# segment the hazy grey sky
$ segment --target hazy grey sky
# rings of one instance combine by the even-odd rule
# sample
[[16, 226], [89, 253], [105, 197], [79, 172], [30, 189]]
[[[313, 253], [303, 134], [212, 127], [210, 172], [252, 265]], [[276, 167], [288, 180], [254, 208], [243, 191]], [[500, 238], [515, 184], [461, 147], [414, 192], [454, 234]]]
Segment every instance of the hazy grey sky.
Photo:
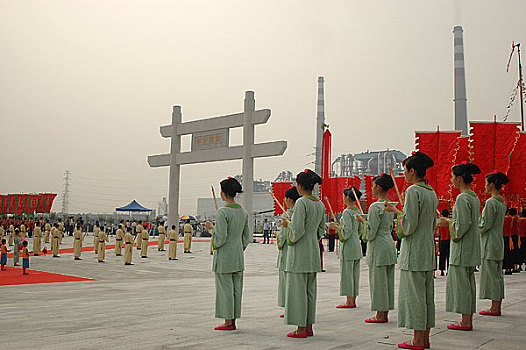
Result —
[[[255, 178], [273, 180], [281, 170], [301, 171], [313, 160], [318, 75], [326, 78], [326, 117], [333, 135], [333, 155], [391, 148], [409, 152], [414, 148], [414, 130], [452, 129], [453, 123], [453, 25], [464, 26], [468, 107], [470, 120], [491, 120], [496, 113], [500, 121], [517, 78], [516, 61], [507, 75], [505, 70], [512, 40], [522, 42], [526, 51], [526, 0], [441, 0], [296, 1], [200, 0], [176, 1], [111, 1], [0, 0], [0, 193], [42, 191], [62, 192], [64, 169], [72, 170], [71, 212], [107, 212], [134, 199], [153, 209], [168, 190], [168, 168], [149, 169], [146, 156], [168, 152], [170, 140], [161, 138], [158, 127], [170, 123], [172, 105], [182, 105], [183, 121], [242, 111], [244, 90], [255, 90], [256, 108], [271, 108], [272, 115], [267, 125], [255, 127], [258, 142], [285, 139], [290, 143], [283, 157], [256, 160]], [[197, 197], [209, 196], [210, 185], [241, 172], [241, 161], [184, 166], [182, 170], [181, 214], [195, 214]], [[231, 144], [240, 144], [242, 132], [234, 131]], [[517, 104], [509, 120], [520, 120]], [[187, 137], [182, 144], [187, 151], [190, 143]], [[53, 208], [60, 211], [60, 198]]]

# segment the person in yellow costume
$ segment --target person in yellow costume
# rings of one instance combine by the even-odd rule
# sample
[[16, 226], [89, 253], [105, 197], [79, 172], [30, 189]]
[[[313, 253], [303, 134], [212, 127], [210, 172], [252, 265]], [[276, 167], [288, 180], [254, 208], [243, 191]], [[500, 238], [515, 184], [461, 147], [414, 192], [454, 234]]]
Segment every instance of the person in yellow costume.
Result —
[[40, 226], [37, 224], [34, 229], [33, 232], [33, 251], [35, 256], [39, 256], [39, 253], [41, 249], [41, 245], [42, 233]]
[[94, 240], [94, 253], [97, 254], [98, 254], [99, 237], [100, 229], [98, 221], [93, 228]]
[[56, 222], [51, 232], [52, 240], [51, 246], [53, 255], [53, 257], [59, 257], [59, 243], [61, 234], [58, 228], [58, 224]]
[[129, 227], [128, 226], [126, 234], [124, 236], [124, 241], [125, 245], [124, 252], [124, 264], [127, 265], [133, 265], [132, 260], [132, 250], [134, 242], [133, 236], [131, 235], [132, 229], [133, 228]]
[[49, 243], [50, 233], [52, 228], [50, 224], [49, 225], [49, 220], [46, 220], [45, 226], [45, 230], [44, 243]]
[[15, 229], [13, 224], [12, 223], [9, 227], [9, 239], [8, 244], [11, 246], [13, 246], [13, 242], [15, 233]]
[[80, 225], [77, 224], [74, 233], [74, 241], [73, 245], [74, 249], [74, 260], [81, 260], [80, 255], [81, 257], [82, 247], [82, 243], [84, 238], [83, 235], [81, 231]]
[[176, 230], [176, 225], [172, 225], [172, 229], [168, 232], [169, 246], [169, 250], [168, 257], [169, 255], [169, 260], [178, 260], [177, 257], [177, 249], [178, 233]]
[[64, 226], [61, 220], [59, 218], [58, 226], [59, 232], [60, 230], [60, 235], [59, 244], [62, 244], [62, 242], [64, 235]]
[[139, 221], [138, 225], [136, 227], [136, 236], [137, 250], [141, 250], [142, 248], [142, 233], [144, 229], [144, 228], [142, 225], [142, 221]]
[[149, 233], [148, 230], [144, 229], [143, 228], [141, 236], [138, 237], [142, 238], [141, 240], [141, 258], [147, 258], [147, 253], [149, 237]]
[[158, 228], [159, 235], [158, 238], [158, 251], [165, 251], [164, 247], [165, 243], [166, 235], [166, 231], [162, 223], [163, 222], [160, 222]]
[[190, 220], [187, 220], [186, 224], [184, 226], [184, 253], [191, 253], [191, 247], [193, 232], [193, 228], [190, 224]]
[[98, 253], [98, 262], [100, 263], [104, 262], [105, 258], [105, 248], [106, 242], [109, 242], [108, 236], [106, 235], [104, 227], [101, 227], [101, 229], [98, 236], [99, 236]]
[[116, 232], [115, 252], [116, 256], [122, 256], [122, 247], [124, 236], [123, 225], [119, 223], [119, 227]]
[[20, 226], [20, 230], [21, 232], [20, 236], [23, 238], [27, 237], [27, 229], [25, 225], [25, 221], [24, 220]]

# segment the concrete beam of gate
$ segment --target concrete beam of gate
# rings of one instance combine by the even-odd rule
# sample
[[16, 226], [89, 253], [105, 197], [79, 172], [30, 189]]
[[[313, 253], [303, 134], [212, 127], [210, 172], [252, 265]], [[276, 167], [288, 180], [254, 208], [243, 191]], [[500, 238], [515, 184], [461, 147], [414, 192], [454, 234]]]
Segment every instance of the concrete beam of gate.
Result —
[[[227, 128], [242, 127], [243, 125], [244, 113], [238, 113], [234, 114], [198, 120], [178, 124], [176, 129], [177, 135], [183, 135], [206, 131], [218, 130]], [[271, 116], [271, 110], [267, 109], [258, 110], [253, 113], [251, 117], [253, 124], [265, 124]], [[160, 132], [163, 137], [168, 138], [172, 136], [172, 125], [160, 126]]]
[[[235, 146], [232, 147], [181, 153], [176, 155], [176, 164], [179, 165], [201, 163], [219, 161], [233, 160], [242, 159], [243, 153], [243, 146]], [[287, 147], [287, 141], [273, 141], [275, 142], [262, 143], [253, 145], [251, 151], [251, 157], [255, 158], [277, 156], [282, 155], [285, 151]], [[162, 154], [160, 155], [148, 156], [147, 160], [150, 167], [157, 167], [170, 166], [170, 154]]]

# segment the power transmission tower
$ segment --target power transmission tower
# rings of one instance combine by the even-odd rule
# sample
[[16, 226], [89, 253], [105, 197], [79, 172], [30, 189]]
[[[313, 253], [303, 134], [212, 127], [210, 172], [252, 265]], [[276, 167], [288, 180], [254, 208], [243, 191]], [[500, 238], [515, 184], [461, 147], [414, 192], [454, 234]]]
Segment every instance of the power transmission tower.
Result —
[[62, 215], [65, 217], [69, 210], [70, 191], [69, 187], [70, 183], [70, 177], [71, 173], [70, 170], [65, 170], [65, 174], [63, 180], [64, 180], [64, 184], [62, 196]]

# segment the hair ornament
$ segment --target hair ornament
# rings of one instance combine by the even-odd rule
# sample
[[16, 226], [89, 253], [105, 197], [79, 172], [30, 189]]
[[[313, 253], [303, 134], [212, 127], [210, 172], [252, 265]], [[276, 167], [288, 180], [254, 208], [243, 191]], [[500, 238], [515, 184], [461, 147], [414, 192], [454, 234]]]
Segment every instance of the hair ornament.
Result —
[[309, 173], [307, 172], [311, 169], [306, 169], [305, 168], [304, 173]]
[[462, 161], [461, 164], [463, 165], [467, 165], [468, 162], [466, 161]]

